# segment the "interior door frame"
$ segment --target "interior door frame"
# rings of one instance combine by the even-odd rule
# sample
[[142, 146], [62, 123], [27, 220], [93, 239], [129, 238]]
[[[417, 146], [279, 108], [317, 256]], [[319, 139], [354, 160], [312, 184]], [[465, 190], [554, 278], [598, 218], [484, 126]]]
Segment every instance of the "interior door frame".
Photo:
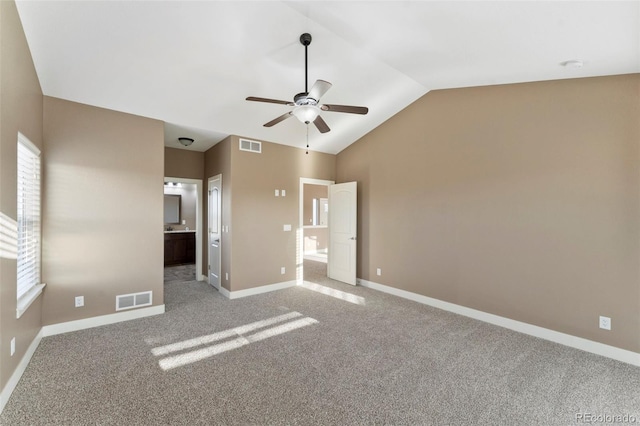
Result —
[[308, 184], [329, 186], [335, 184], [335, 181], [309, 178], [305, 178], [301, 177], [299, 185], [299, 222], [297, 232], [296, 264], [297, 265], [296, 272], [296, 284], [300, 286], [303, 282], [304, 272], [304, 227], [304, 185]]
[[[218, 174], [207, 179], [207, 209], [208, 215], [207, 222], [208, 226], [207, 231], [207, 271], [206, 282], [211, 285], [219, 291], [222, 289], [222, 233], [223, 235], [222, 226], [222, 174]], [[210, 264], [210, 257], [211, 243], [210, 239], [211, 235], [209, 231], [211, 225], [209, 222], [211, 212], [209, 211], [210, 207], [210, 199], [211, 195], [210, 190], [210, 184], [214, 181], [219, 181], [219, 187], [218, 218], [219, 242], [218, 270], [219, 274], [218, 281], [218, 287], [211, 283]]]
[[197, 197], [196, 202], [197, 202], [196, 209], [196, 279], [201, 282], [205, 278], [202, 272], [203, 257], [202, 242], [202, 229], [203, 223], [202, 219], [203, 203], [203, 179], [195, 179], [172, 177], [165, 177], [163, 182], [173, 182], [187, 184], [195, 184], [196, 186]]

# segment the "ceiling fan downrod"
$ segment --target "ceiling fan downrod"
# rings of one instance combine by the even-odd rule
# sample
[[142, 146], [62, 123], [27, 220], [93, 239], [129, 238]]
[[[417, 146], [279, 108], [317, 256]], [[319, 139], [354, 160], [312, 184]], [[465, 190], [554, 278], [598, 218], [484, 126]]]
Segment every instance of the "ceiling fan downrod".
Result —
[[305, 50], [305, 95], [308, 94], [308, 47], [311, 43], [312, 39], [311, 35], [308, 33], [303, 33], [300, 37], [300, 41], [303, 46], [304, 44]]

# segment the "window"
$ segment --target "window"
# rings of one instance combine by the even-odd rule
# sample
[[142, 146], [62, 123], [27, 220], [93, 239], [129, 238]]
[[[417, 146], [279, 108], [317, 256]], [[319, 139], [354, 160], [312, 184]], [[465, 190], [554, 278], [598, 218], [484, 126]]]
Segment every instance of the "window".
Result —
[[41, 221], [40, 213], [41, 205], [40, 150], [23, 135], [19, 133], [17, 148], [17, 215], [18, 229], [17, 280], [18, 318], [41, 292], [44, 285], [40, 284]]

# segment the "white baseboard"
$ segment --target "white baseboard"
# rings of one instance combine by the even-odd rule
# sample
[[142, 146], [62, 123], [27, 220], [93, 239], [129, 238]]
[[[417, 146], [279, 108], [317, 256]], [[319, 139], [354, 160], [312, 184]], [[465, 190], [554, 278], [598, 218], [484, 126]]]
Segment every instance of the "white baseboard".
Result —
[[229, 291], [225, 289], [221, 290], [222, 294], [230, 299], [234, 299], [261, 294], [269, 292], [283, 289], [296, 286], [297, 282], [296, 279], [292, 281], [283, 282], [262, 286], [256, 287], [248, 289], [235, 291]]
[[231, 298], [231, 294], [230, 291], [225, 288], [221, 286], [219, 290], [220, 293], [225, 297], [229, 299]]
[[0, 393], [0, 414], [3, 411], [11, 395], [14, 390], [27, 367], [39, 344], [43, 336], [42, 334], [42, 330], [41, 329], [29, 346], [25, 354], [14, 371], [9, 380]]
[[634, 352], [571, 335], [563, 333], [526, 323], [492, 314], [433, 298], [358, 278], [358, 283], [363, 286], [431, 306], [502, 327], [564, 345], [634, 365], [640, 367], [640, 353]]
[[43, 326], [41, 333], [43, 338], [44, 337], [91, 328], [150, 316], [161, 314], [165, 312], [165, 304], [145, 308], [137, 309], [89, 318], [61, 323]]

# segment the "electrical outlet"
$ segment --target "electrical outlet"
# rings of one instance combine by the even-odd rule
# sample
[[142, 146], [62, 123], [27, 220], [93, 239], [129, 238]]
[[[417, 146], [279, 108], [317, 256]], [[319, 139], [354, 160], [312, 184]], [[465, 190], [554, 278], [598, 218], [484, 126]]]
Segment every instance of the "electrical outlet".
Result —
[[377, 276], [381, 276], [381, 268], [377, 268], [376, 272], [377, 274]]
[[281, 196], [284, 197], [286, 196], [286, 190], [282, 189], [281, 192]]
[[10, 356], [13, 356], [15, 353], [16, 345], [16, 341], [15, 337], [13, 337], [10, 342]]
[[75, 299], [75, 307], [83, 307], [84, 305], [84, 296], [76, 296]]
[[600, 316], [599, 319], [599, 326], [601, 329], [610, 330], [611, 330], [611, 318], [603, 316]]
[[281, 274], [285, 274], [285, 267], [281, 267]]

